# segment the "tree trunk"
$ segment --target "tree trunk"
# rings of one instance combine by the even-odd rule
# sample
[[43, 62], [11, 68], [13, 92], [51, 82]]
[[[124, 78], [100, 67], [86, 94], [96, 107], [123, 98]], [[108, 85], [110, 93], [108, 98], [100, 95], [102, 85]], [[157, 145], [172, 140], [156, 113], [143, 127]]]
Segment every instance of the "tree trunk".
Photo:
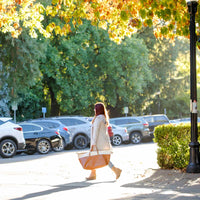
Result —
[[52, 85], [52, 81], [51, 84], [48, 84], [49, 88], [49, 90], [51, 101], [51, 105], [50, 116], [59, 116], [60, 114], [60, 107], [58, 103], [56, 98], [56, 94], [55, 94], [51, 85]]

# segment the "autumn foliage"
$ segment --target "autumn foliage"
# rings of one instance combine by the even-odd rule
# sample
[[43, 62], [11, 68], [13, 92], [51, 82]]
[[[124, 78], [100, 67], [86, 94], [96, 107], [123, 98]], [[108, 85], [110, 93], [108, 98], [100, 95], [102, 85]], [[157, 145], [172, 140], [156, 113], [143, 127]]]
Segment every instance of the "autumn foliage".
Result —
[[41, 23], [44, 18], [42, 14], [45, 10], [43, 6], [39, 3], [35, 3], [34, 4], [35, 0], [1, 0], [0, 3], [0, 31], [6, 33], [6, 32], [10, 32], [14, 38], [17, 38], [21, 33], [23, 28], [28, 28], [31, 36], [33, 37], [37, 37], [36, 30], [38, 30], [45, 36], [49, 36], [49, 35], [43, 27], [42, 23]]
[[[187, 6], [185, 0], [53, 0], [49, 6], [44, 7], [39, 1], [29, 0], [7, 0], [3, 1], [0, 1], [0, 30], [3, 32], [11, 32], [13, 37], [17, 37], [21, 32], [23, 27], [29, 28], [32, 37], [37, 37], [36, 30], [39, 30], [45, 37], [49, 37], [54, 32], [55, 34], [66, 35], [71, 31], [71, 26], [70, 22], [72, 21], [73, 26], [77, 26], [81, 24], [83, 19], [87, 19], [92, 21], [92, 24], [108, 30], [110, 37], [119, 42], [124, 37], [136, 32], [140, 28], [143, 26], [153, 26], [155, 34], [158, 37], [164, 36], [172, 38], [176, 35], [182, 35], [187, 37], [189, 34], [189, 16]], [[49, 24], [44, 29], [43, 24], [44, 15], [55, 17], [60, 17], [65, 23], [62, 27], [54, 22]], [[197, 21], [200, 21], [200, 19], [197, 12]], [[198, 27], [196, 32], [199, 32]]]

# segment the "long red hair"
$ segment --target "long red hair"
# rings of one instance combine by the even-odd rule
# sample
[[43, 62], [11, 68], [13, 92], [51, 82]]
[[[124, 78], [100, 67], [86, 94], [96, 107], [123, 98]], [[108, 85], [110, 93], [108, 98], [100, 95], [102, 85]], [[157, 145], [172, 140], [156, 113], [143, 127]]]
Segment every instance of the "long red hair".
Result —
[[95, 104], [95, 112], [96, 110], [95, 115], [92, 121], [92, 123], [93, 123], [96, 117], [96, 116], [101, 115], [101, 114], [105, 116], [107, 124], [108, 126], [109, 122], [109, 118], [108, 113], [105, 106], [102, 102], [99, 102]]

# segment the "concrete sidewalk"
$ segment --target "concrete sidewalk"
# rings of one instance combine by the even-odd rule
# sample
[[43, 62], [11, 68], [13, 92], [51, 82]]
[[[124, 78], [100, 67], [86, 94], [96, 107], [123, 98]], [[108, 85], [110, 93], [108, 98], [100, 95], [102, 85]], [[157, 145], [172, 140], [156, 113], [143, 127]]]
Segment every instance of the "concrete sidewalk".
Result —
[[[147, 200], [163, 200], [167, 199], [184, 200], [195, 200], [200, 199], [200, 174], [193, 174], [183, 173], [179, 171], [173, 170], [147, 169], [141, 174], [140, 172], [134, 173], [135, 179], [131, 180], [131, 176], [124, 172], [121, 176], [119, 180], [115, 181], [111, 176], [106, 178], [105, 177], [106, 176], [105, 171], [98, 174], [101, 175], [105, 175], [104, 177], [98, 177], [96, 181], [91, 181], [69, 182], [68, 184], [62, 185], [65, 187], [65, 191], [68, 190], [75, 190], [73, 195], [74, 199], [83, 199], [116, 200], [139, 200], [143, 199]], [[81, 196], [83, 198], [78, 198]]]
[[89, 175], [89, 171], [83, 170], [77, 159], [76, 151], [72, 151], [56, 153], [49, 155], [40, 156], [36, 155], [27, 157], [27, 156], [15, 158], [8, 160], [0, 159], [0, 200], [64, 200], [68, 199], [95, 200], [139, 200], [143, 199], [148, 200], [163, 200], [167, 199], [180, 200], [195, 200], [200, 199], [200, 174], [189, 174], [174, 170], [161, 170], [157, 164], [156, 159], [157, 144], [149, 143], [138, 145], [130, 145], [114, 148], [114, 153], [112, 156], [112, 161], [116, 166], [121, 168], [123, 171], [119, 180], [115, 181], [115, 177], [112, 171], [107, 167], [97, 170], [97, 179], [93, 181], [86, 181], [85, 177]]

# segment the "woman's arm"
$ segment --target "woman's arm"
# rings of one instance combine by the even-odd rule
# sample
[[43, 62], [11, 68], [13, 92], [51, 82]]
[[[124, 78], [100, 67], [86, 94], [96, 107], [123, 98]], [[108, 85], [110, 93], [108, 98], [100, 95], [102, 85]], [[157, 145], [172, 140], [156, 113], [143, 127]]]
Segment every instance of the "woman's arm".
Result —
[[96, 147], [98, 137], [100, 130], [100, 128], [101, 120], [97, 117], [94, 122], [93, 127], [92, 137], [91, 135], [92, 139], [92, 142], [91, 147], [95, 145]]

